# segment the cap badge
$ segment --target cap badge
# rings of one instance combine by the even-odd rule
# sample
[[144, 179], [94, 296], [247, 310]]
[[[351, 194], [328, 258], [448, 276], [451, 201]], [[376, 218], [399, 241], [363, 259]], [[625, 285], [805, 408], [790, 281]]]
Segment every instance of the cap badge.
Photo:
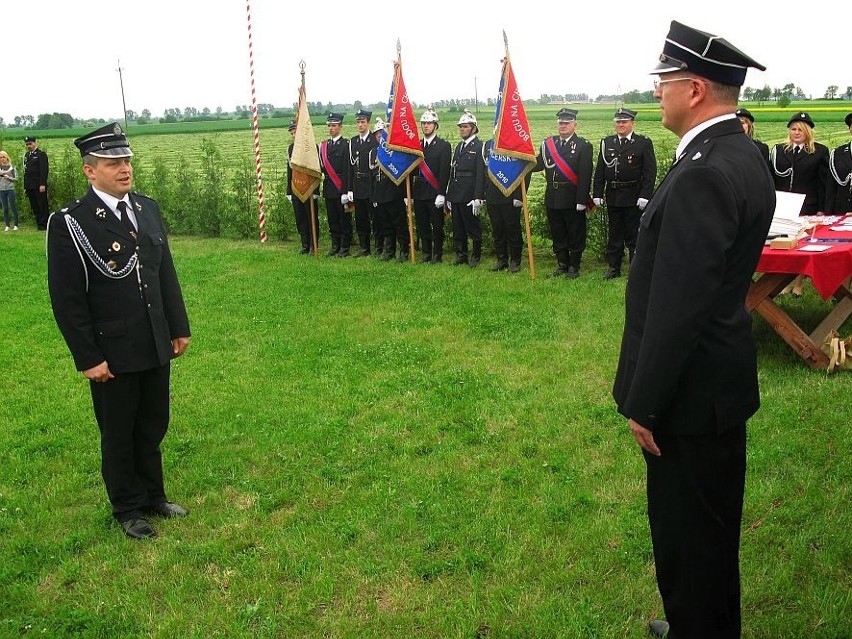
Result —
[[113, 134], [117, 136], [121, 135], [122, 131], [121, 126], [117, 123], [116, 123], [113, 129]]
[[138, 212], [142, 210], [142, 206], [137, 202], [134, 202], [134, 205]]
[[690, 159], [695, 160], [697, 160], [701, 158], [702, 156], [701, 152], [699, 151], [697, 151], [693, 157]]
[[105, 209], [98, 207], [95, 212], [95, 215], [100, 218], [104, 220], [106, 213]]

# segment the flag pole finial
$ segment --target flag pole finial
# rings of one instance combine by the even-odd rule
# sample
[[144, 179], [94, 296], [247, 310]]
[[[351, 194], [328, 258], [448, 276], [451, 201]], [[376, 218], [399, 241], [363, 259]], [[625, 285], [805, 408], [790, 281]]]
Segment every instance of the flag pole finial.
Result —
[[503, 31], [503, 37], [506, 55], [508, 57], [509, 53], [508, 44], [508, 40], [507, 35], [505, 29]]
[[302, 87], [303, 89], [305, 86], [305, 72], [306, 64], [304, 60], [302, 59], [299, 63], [301, 77], [301, 81]]
[[398, 60], [399, 59], [401, 58], [401, 44], [400, 39], [397, 39], [396, 48]]

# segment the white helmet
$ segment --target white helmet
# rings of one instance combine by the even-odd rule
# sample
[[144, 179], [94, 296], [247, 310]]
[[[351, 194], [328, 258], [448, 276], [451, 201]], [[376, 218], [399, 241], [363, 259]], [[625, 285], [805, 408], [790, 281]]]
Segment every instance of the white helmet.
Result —
[[431, 106], [425, 110], [420, 119], [420, 123], [438, 123], [439, 119], [437, 114]]
[[470, 124], [478, 128], [476, 117], [468, 110], [466, 108], [458, 122], [458, 125], [466, 124]]
[[384, 130], [386, 126], [384, 121], [379, 117], [376, 117], [376, 118], [372, 131], [373, 133]]

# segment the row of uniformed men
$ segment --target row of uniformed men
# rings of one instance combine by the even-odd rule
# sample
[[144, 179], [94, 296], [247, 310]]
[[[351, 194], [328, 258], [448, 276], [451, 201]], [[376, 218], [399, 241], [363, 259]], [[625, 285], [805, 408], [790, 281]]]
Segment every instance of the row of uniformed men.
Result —
[[[557, 134], [542, 141], [534, 170], [546, 173], [545, 206], [557, 262], [556, 275], [578, 278], [587, 234], [586, 214], [591, 207], [606, 202], [608, 214], [607, 279], [620, 276], [625, 251], [632, 260], [641, 213], [653, 193], [657, 167], [652, 140], [633, 131], [636, 112], [621, 108], [614, 115], [615, 134], [600, 140], [597, 167], [593, 170], [593, 147], [587, 140], [575, 134], [578, 111], [564, 107], [557, 114]], [[411, 175], [412, 201], [422, 262], [438, 263], [443, 261], [445, 211], [451, 216], [456, 265], [478, 266], [482, 253], [482, 235], [479, 213], [486, 203], [493, 233], [497, 260], [491, 270], [519, 271], [523, 244], [520, 214], [522, 204], [520, 187], [507, 198], [486, 176], [486, 161], [493, 141], [479, 141], [476, 117], [466, 110], [457, 123], [461, 139], [454, 148], [437, 134], [440, 117], [429, 107], [420, 117], [424, 161]], [[353, 209], [359, 246], [356, 257], [374, 254], [393, 260], [399, 243], [399, 261], [408, 260], [409, 250], [404, 184], [397, 186], [377, 167], [376, 150], [385, 124], [378, 118], [370, 133], [370, 111], [359, 110], [355, 115], [358, 134], [347, 141], [340, 135], [344, 115], [332, 112], [327, 118], [329, 138], [320, 145], [320, 160], [325, 179], [322, 188], [331, 243], [328, 255], [349, 256], [354, 233], [348, 208]], [[292, 185], [288, 174], [288, 198], [293, 205], [303, 253], [311, 252], [310, 209], [292, 195]], [[296, 125], [291, 122], [290, 131], [294, 134]], [[287, 154], [292, 157], [293, 144]]]

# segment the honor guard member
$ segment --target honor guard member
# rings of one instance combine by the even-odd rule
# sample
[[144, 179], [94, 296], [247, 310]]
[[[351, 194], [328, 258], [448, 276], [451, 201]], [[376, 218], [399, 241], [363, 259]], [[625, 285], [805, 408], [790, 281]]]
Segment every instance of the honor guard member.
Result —
[[47, 154], [38, 147], [37, 138], [28, 135], [25, 139], [26, 152], [23, 159], [24, 171], [24, 186], [37, 226], [38, 230], [45, 230], [49, 213], [48, 195], [47, 188], [48, 183], [49, 163]]
[[748, 109], [744, 108], [739, 108], [735, 113], [739, 120], [743, 128], [744, 133], [751, 139], [761, 152], [762, 157], [766, 158], [767, 164], [769, 161], [769, 150], [767, 144], [759, 140], [754, 137], [754, 117]]
[[[476, 267], [481, 262], [482, 234], [479, 216], [480, 210], [484, 203], [485, 173], [485, 166], [482, 159], [482, 143], [477, 137], [478, 130], [476, 118], [469, 110], [465, 110], [458, 122], [458, 128], [462, 139], [457, 145], [451, 158], [451, 171], [446, 196], [449, 201], [452, 218], [456, 258], [453, 265], [469, 264], [470, 267]], [[472, 253], [468, 256], [468, 238], [472, 239]]]
[[[829, 159], [829, 167], [830, 177], [828, 181], [826, 201], [827, 213], [840, 214], [852, 212], [852, 153], [850, 153], [850, 143], [848, 142], [831, 151]], [[852, 112], [845, 117], [845, 124], [852, 135]]]
[[331, 247], [327, 254], [329, 256], [349, 257], [352, 237], [352, 220], [347, 208], [349, 201], [346, 185], [348, 154], [348, 145], [341, 135], [342, 124], [344, 115], [330, 112], [327, 118], [329, 137], [320, 144], [320, 159], [322, 171], [325, 176], [323, 182], [323, 196], [325, 200], [329, 232], [331, 237]]
[[786, 142], [774, 146], [771, 152], [770, 161], [774, 176], [776, 190], [806, 194], [800, 215], [811, 215], [824, 212], [826, 208], [826, 187], [828, 176], [828, 160], [829, 152], [827, 147], [815, 141], [813, 131], [815, 124], [807, 112], [801, 112], [792, 116], [787, 124], [788, 136]]
[[[491, 178], [487, 178], [485, 189], [485, 203], [491, 224], [497, 261], [489, 270], [498, 271], [507, 270], [512, 273], [520, 272], [520, 266], [523, 241], [520, 215], [523, 204], [521, 186], [517, 187], [507, 198]], [[483, 162], [487, 165], [488, 158], [494, 143], [493, 139], [487, 141], [483, 146]], [[525, 184], [528, 190], [531, 178], [531, 172], [527, 172], [524, 178]]]
[[775, 192], [768, 166], [753, 143], [744, 134], [734, 112], [748, 67], [764, 68], [724, 39], [672, 21], [657, 68], [654, 97], [660, 102], [663, 126], [679, 138], [675, 162], [643, 212], [635, 255], [627, 284], [625, 324], [613, 395], [646, 461], [647, 506], [658, 587], [668, 621], [652, 620], [649, 629], [653, 637], [673, 639], [738, 639], [741, 635], [739, 550], [746, 465], [746, 422], [759, 406], [757, 363], [750, 314], [744, 303], [775, 209]]
[[[287, 198], [293, 207], [295, 219], [295, 225], [301, 241], [301, 248], [298, 254], [310, 254], [312, 247], [310, 204], [302, 202], [298, 197], [294, 198], [292, 188], [292, 176], [289, 161], [292, 157], [294, 146], [292, 141], [288, 146], [287, 185]], [[288, 132], [294, 137], [297, 126], [295, 121], [291, 121], [288, 127]]]
[[381, 170], [377, 157], [377, 151], [385, 125], [381, 118], [377, 118], [373, 130], [377, 145], [371, 150], [370, 167], [373, 177], [373, 185], [371, 198], [374, 209], [374, 218], [380, 231], [380, 237], [383, 243], [382, 260], [389, 261], [395, 257], [397, 244], [399, 241], [400, 249], [399, 262], [407, 262], [409, 255], [408, 250], [409, 240], [406, 211], [404, 200], [405, 194], [404, 184], [397, 185]]
[[552, 276], [564, 275], [572, 279], [579, 277], [581, 258], [586, 245], [587, 225], [586, 214], [591, 192], [593, 152], [591, 145], [587, 140], [575, 134], [578, 111], [564, 107], [557, 114], [557, 135], [544, 139], [534, 171], [544, 170], [546, 178], [545, 203], [557, 266]]
[[625, 246], [628, 252], [628, 264], [632, 261], [635, 250], [640, 216], [653, 192], [655, 184], [657, 165], [652, 140], [633, 131], [636, 112], [625, 108], [621, 108], [615, 113], [614, 124], [616, 135], [602, 138], [593, 183], [593, 202], [598, 206], [606, 202], [608, 218], [608, 238], [606, 253], [608, 267], [603, 279], [612, 279], [621, 276], [621, 267]]
[[449, 180], [452, 149], [450, 143], [436, 135], [440, 123], [437, 113], [430, 107], [425, 110], [420, 119], [423, 136], [421, 143], [424, 157], [417, 171], [412, 174], [412, 193], [417, 231], [422, 247], [422, 263], [441, 263], [443, 254], [446, 193]]
[[164, 487], [160, 445], [168, 429], [170, 361], [186, 352], [190, 339], [189, 323], [158, 204], [142, 194], [131, 193], [133, 172], [129, 142], [118, 123], [112, 123], [76, 140], [90, 188], [83, 197], [49, 217], [47, 239], [48, 289], [56, 322], [71, 352], [77, 369], [88, 379], [101, 442], [102, 474], [115, 518], [128, 537], [138, 539], [157, 536], [146, 516], [179, 517], [189, 514], [185, 508], [168, 501]]
[[355, 214], [355, 227], [359, 242], [359, 250], [355, 257], [368, 256], [371, 252], [371, 229], [378, 238], [373, 218], [373, 207], [371, 201], [371, 175], [369, 167], [370, 151], [377, 147], [374, 136], [370, 133], [370, 120], [373, 112], [361, 109], [355, 115], [356, 124], [358, 133], [349, 140], [349, 161], [347, 165], [347, 199], [354, 204]]

